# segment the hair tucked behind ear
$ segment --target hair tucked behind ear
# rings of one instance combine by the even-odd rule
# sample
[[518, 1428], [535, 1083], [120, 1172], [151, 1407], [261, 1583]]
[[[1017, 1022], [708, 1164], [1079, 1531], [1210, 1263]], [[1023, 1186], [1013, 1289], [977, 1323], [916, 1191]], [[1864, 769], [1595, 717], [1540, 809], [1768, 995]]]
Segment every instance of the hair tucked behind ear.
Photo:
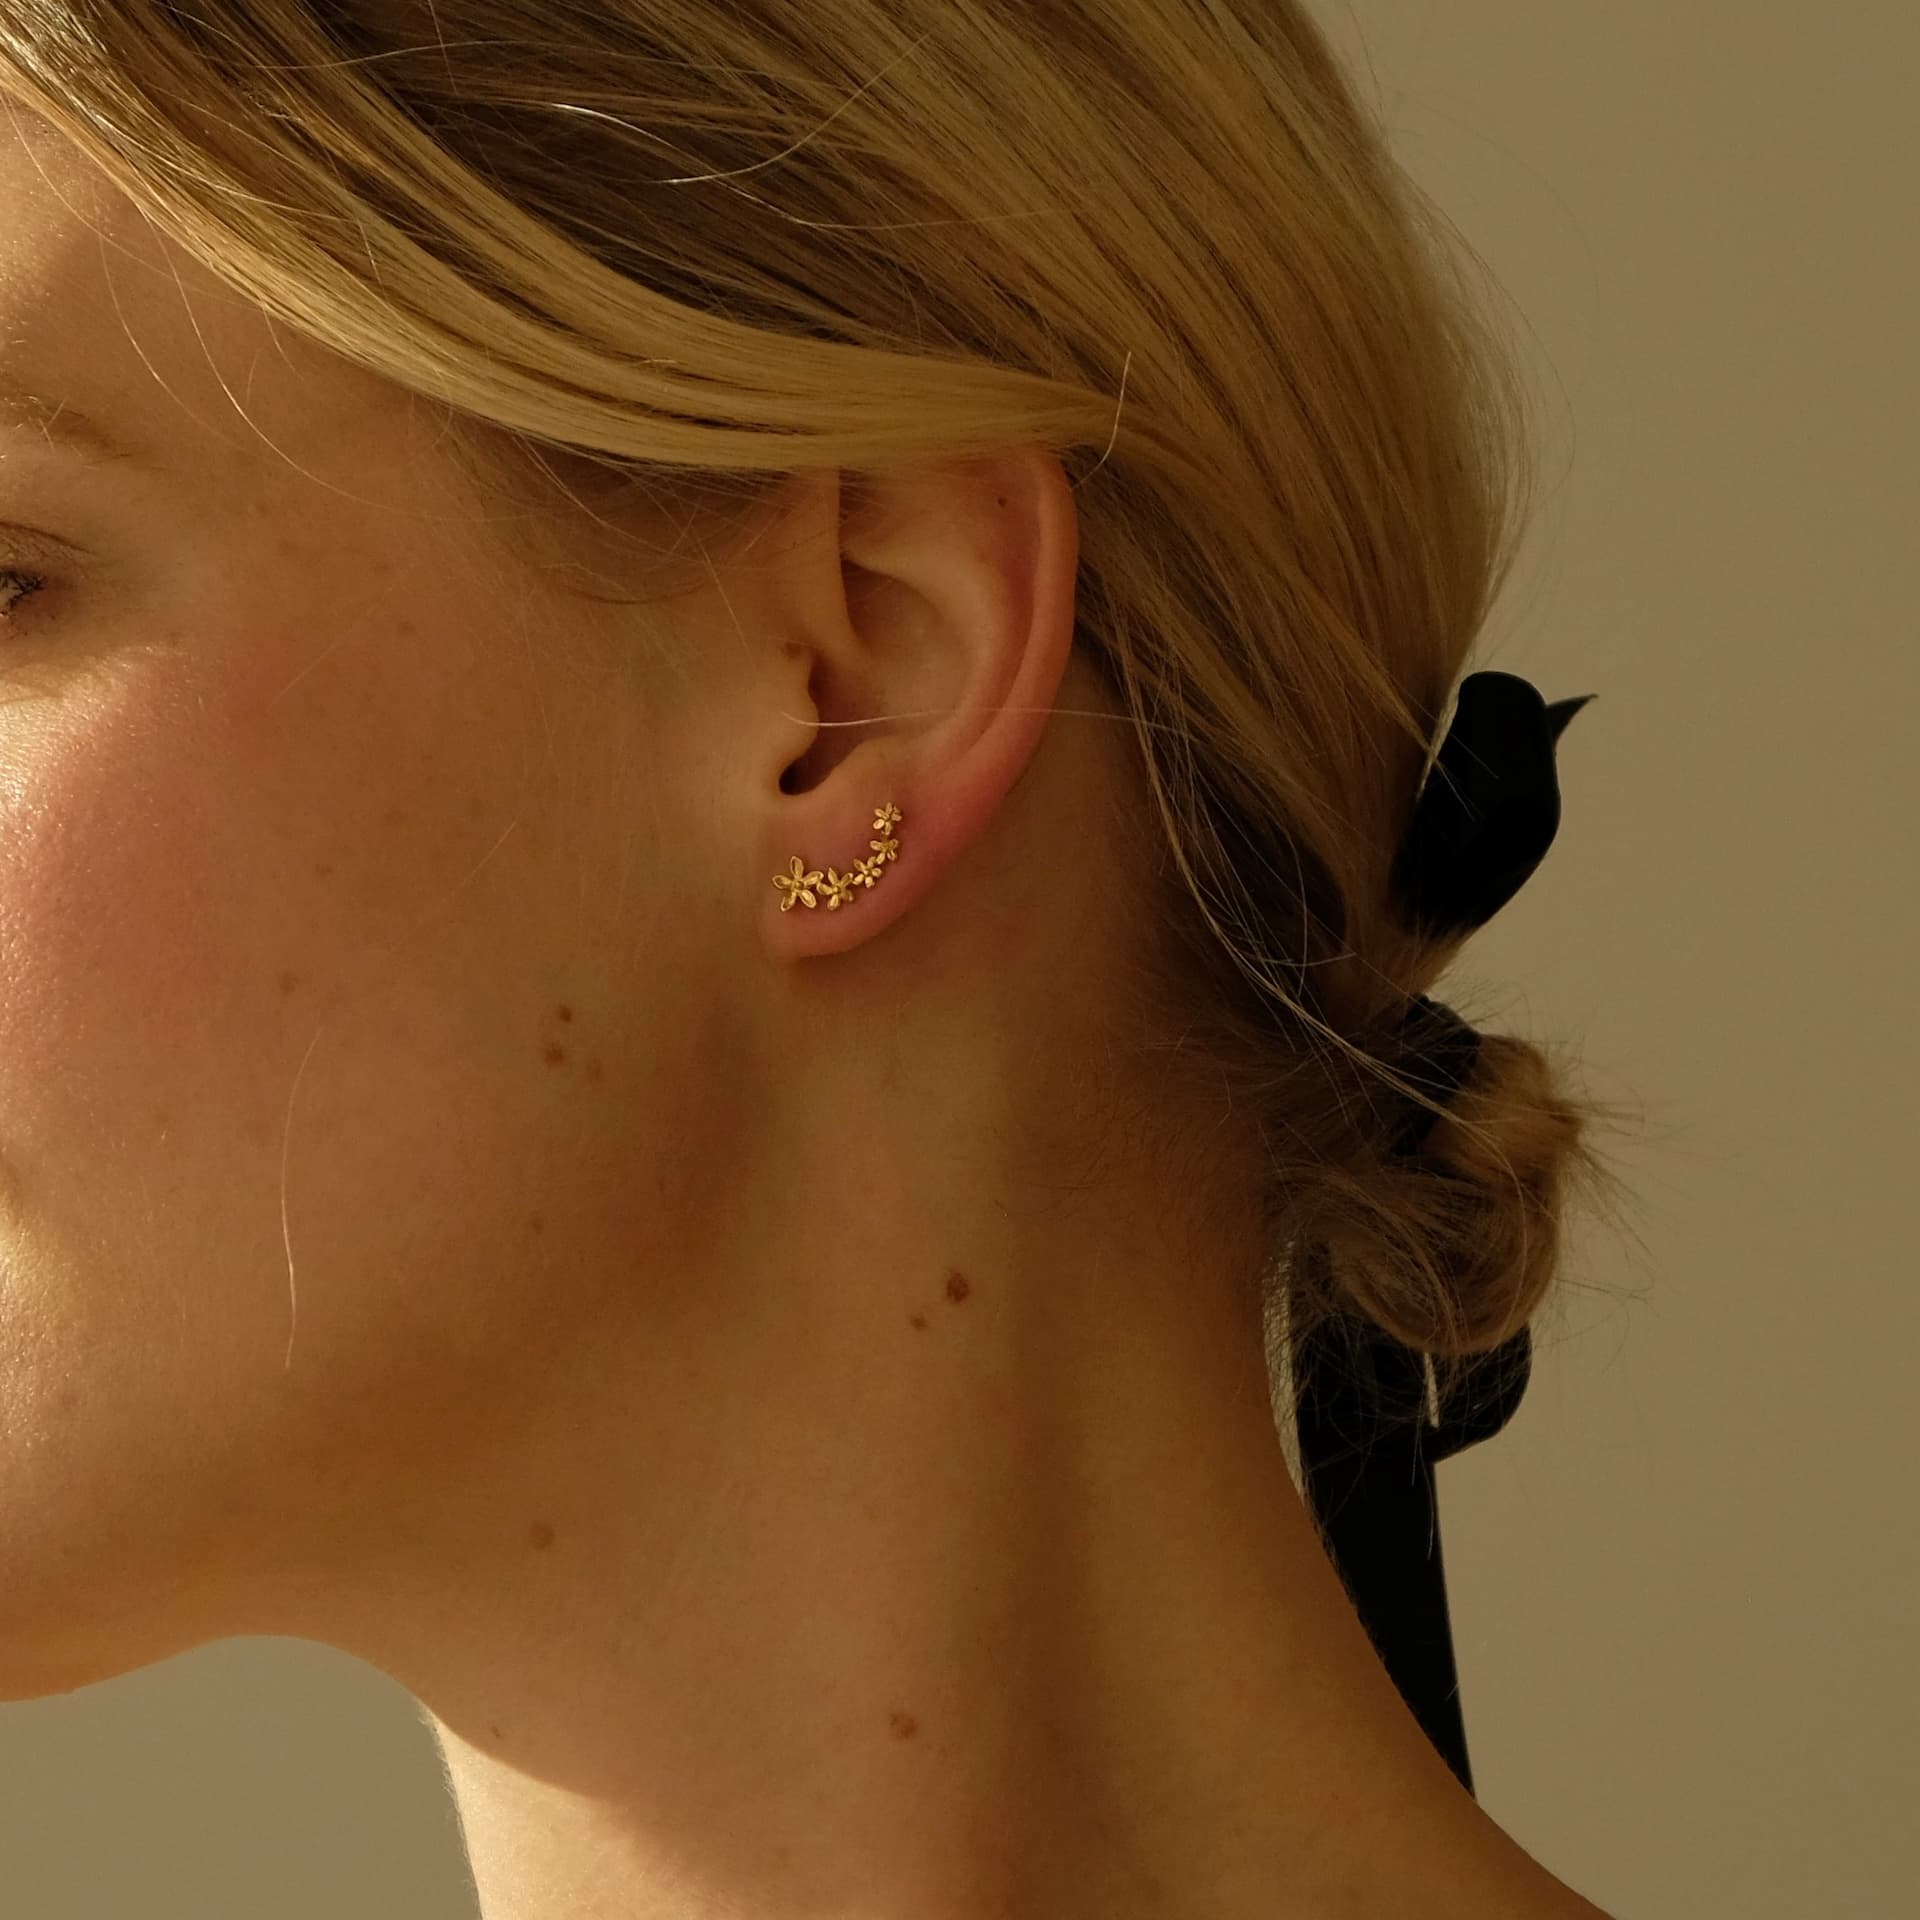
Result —
[[1609, 1179], [1590, 1137], [1608, 1110], [1576, 1093], [1547, 1050], [1497, 1034], [1418, 1161], [1384, 1157], [1400, 1109], [1393, 1021], [1454, 957], [1395, 922], [1387, 874], [1447, 702], [1518, 547], [1534, 475], [1525, 395], [1456, 235], [1393, 160], [1304, 9], [1288, 0], [829, 0], [195, 0], [10, 0], [0, 18], [0, 83], [73, 136], [170, 237], [295, 330], [444, 407], [475, 468], [531, 476], [567, 512], [602, 478], [632, 484], [681, 538], [716, 539], [795, 473], [937, 464], [1029, 444], [1055, 450], [1078, 488], [1082, 562], [1078, 638], [1131, 718], [1154, 841], [1159, 968], [1150, 985], [1178, 1066], [1225, 1084], [1272, 1144], [1270, 1285], [1299, 1328], [1338, 1305], [1443, 1358], [1492, 1347], [1534, 1313], [1554, 1278], [1564, 1205]]

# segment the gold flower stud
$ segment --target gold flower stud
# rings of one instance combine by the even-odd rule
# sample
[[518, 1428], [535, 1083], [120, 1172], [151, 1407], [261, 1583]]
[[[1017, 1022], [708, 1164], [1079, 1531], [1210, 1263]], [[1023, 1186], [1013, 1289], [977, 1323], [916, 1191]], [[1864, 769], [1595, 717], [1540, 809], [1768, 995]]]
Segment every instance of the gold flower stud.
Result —
[[853, 900], [857, 888], [872, 889], [888, 863], [898, 858], [899, 841], [891, 831], [904, 817], [891, 801], [875, 809], [872, 831], [879, 836], [869, 841], [870, 855], [856, 858], [846, 874], [830, 866], [825, 871], [809, 869], [799, 855], [792, 856], [789, 873], [773, 875], [773, 884], [782, 893], [781, 912], [791, 911], [797, 903], [813, 910], [823, 902], [832, 911]]

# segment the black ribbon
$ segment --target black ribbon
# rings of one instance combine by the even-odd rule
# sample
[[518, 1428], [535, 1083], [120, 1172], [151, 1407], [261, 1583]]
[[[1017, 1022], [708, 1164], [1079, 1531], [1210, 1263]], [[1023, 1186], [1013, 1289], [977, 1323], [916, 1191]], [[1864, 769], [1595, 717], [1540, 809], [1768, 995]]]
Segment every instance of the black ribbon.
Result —
[[[1531, 1374], [1530, 1331], [1524, 1326], [1503, 1346], [1464, 1362], [1436, 1420], [1429, 1423], [1427, 1358], [1357, 1316], [1334, 1314], [1294, 1349], [1295, 1402], [1305, 1489], [1331, 1558], [1383, 1664], [1433, 1745], [1469, 1793], [1473, 1792], [1446, 1596], [1433, 1472], [1436, 1462], [1501, 1431], [1517, 1410]], [[1425, 782], [1392, 869], [1395, 898], [1407, 925], [1440, 937], [1482, 925], [1510, 900], [1542, 861], [1558, 831], [1561, 810], [1554, 748], [1563, 729], [1592, 695], [1548, 703], [1528, 681], [1504, 672], [1479, 672], [1462, 681], [1454, 720]], [[1458, 1089], [1471, 1072], [1480, 1037], [1446, 1007], [1423, 997], [1408, 1008], [1407, 1021], [1428, 1031], [1414, 1046], [1424, 1084], [1440, 1099]], [[1416, 1108], [1394, 1146], [1412, 1152], [1434, 1116]]]
[[1554, 748], [1564, 728], [1593, 695], [1570, 698], [1548, 705], [1533, 684], [1507, 672], [1483, 671], [1468, 676], [1460, 687], [1456, 713], [1418, 799], [1393, 867], [1392, 890], [1408, 926], [1440, 937], [1484, 925], [1514, 896], [1543, 860], [1558, 831], [1562, 811]]

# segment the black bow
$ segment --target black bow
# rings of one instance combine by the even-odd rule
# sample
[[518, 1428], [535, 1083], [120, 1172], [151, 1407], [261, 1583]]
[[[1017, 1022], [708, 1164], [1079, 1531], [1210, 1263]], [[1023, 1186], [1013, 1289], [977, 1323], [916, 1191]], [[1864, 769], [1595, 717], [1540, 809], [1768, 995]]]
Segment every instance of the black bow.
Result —
[[[1535, 686], [1515, 675], [1489, 671], [1469, 675], [1461, 685], [1456, 714], [1421, 792], [1394, 863], [1390, 885], [1405, 924], [1437, 938], [1483, 925], [1506, 904], [1539, 866], [1557, 833], [1561, 811], [1554, 749], [1560, 733], [1592, 695], [1547, 704]], [[1447, 1006], [1422, 996], [1405, 1008], [1400, 1025], [1409, 1049], [1408, 1077], [1443, 1103], [1471, 1076], [1480, 1035]], [[1434, 1122], [1429, 1110], [1412, 1106], [1396, 1131], [1389, 1152], [1402, 1156], [1414, 1153]]]
[[1483, 925], [1505, 905], [1539, 866], [1556, 835], [1562, 814], [1554, 747], [1566, 724], [1594, 695], [1568, 698], [1549, 705], [1530, 681], [1506, 672], [1484, 671], [1467, 676], [1459, 689], [1457, 711], [1418, 799], [1391, 872], [1394, 895], [1409, 926], [1439, 936]]
[[[1531, 1340], [1525, 1325], [1501, 1347], [1465, 1361], [1433, 1424], [1428, 1425], [1426, 1357], [1351, 1315], [1335, 1314], [1295, 1351], [1297, 1421], [1306, 1490], [1336, 1567], [1383, 1664], [1433, 1745], [1469, 1793], [1473, 1791], [1447, 1608], [1433, 1475], [1435, 1463], [1502, 1430], [1517, 1409], [1530, 1377]], [[1509, 673], [1479, 672], [1462, 681], [1455, 717], [1421, 792], [1392, 871], [1396, 901], [1408, 926], [1439, 937], [1482, 925], [1510, 900], [1541, 862], [1557, 833], [1561, 812], [1554, 750], [1561, 731], [1592, 695], [1547, 704], [1532, 684]], [[1448, 1008], [1422, 997], [1406, 1010], [1425, 1084], [1439, 1099], [1453, 1093], [1471, 1072], [1480, 1036]], [[1410, 1152], [1433, 1117], [1416, 1109], [1395, 1145]]]

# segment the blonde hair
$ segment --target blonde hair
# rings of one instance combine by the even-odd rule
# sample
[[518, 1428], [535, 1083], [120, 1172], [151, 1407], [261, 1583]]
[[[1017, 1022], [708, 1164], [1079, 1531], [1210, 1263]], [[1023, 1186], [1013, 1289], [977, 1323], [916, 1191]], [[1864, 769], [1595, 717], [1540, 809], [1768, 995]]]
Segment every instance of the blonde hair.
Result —
[[1556, 1278], [1566, 1205], [1616, 1186], [1593, 1135], [1616, 1111], [1571, 1089], [1564, 1053], [1495, 1034], [1416, 1158], [1385, 1152], [1408, 1100], [1396, 1022], [1454, 956], [1396, 917], [1387, 875], [1464, 660], [1514, 562], [1535, 479], [1525, 388], [1471, 278], [1477, 258], [1394, 160], [1306, 11], [1289, 0], [829, 0], [196, 0], [11, 0], [0, 17], [0, 81], [77, 142], [167, 235], [294, 330], [453, 412], [457, 448], [544, 479], [578, 512], [565, 475], [620, 478], [705, 542], [803, 471], [883, 472], [1038, 444], [1056, 453], [1077, 490], [1082, 556], [1076, 639], [1127, 716], [1157, 831], [1159, 968], [1145, 1000], [1267, 1140], [1272, 1265], [1259, 1282], [1298, 1340], [1339, 1309], [1436, 1358], [1436, 1385], [1530, 1321]]

